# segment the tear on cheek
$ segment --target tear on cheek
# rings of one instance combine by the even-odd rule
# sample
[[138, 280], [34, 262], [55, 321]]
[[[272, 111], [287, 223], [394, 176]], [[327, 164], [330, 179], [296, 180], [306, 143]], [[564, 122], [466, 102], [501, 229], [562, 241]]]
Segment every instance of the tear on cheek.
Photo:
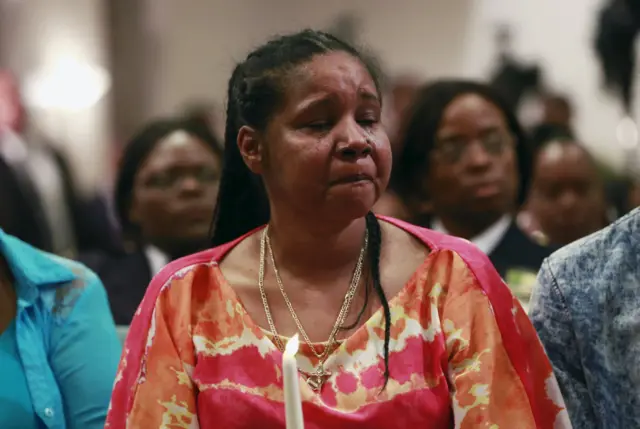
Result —
[[384, 145], [383, 139], [382, 139], [378, 136], [371, 130], [367, 129], [364, 130], [366, 140], [372, 145], [376, 147], [379, 147]]

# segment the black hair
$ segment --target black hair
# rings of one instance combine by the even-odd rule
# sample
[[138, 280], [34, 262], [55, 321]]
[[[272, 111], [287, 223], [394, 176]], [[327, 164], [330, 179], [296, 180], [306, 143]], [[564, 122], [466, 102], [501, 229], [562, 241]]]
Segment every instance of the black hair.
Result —
[[567, 126], [558, 124], [546, 123], [542, 123], [532, 128], [530, 132], [530, 144], [532, 152], [536, 152], [543, 146], [550, 141], [559, 140], [575, 140], [575, 136], [572, 130]]
[[534, 147], [532, 155], [534, 170], [540, 155], [549, 145], [558, 144], [565, 148], [573, 146], [578, 148], [586, 155], [588, 162], [592, 165], [594, 169], [598, 170], [598, 164], [596, 159], [585, 145], [578, 141], [571, 135], [560, 133], [557, 135], [542, 141]]
[[545, 102], [553, 104], [558, 106], [566, 110], [571, 113], [573, 112], [573, 105], [571, 99], [567, 95], [556, 93], [552, 93], [550, 94], [546, 94], [543, 99]]
[[609, 0], [599, 13], [594, 45], [597, 57], [602, 69], [605, 87], [612, 92], [615, 96], [619, 97], [626, 112], [630, 113], [632, 109], [634, 74], [636, 60], [635, 41], [640, 30], [640, 3], [635, 0]]
[[221, 161], [223, 157], [222, 149], [218, 141], [206, 127], [202, 127], [186, 119], [178, 118], [167, 118], [155, 120], [147, 124], [125, 145], [119, 165], [115, 187], [115, 203], [116, 215], [124, 235], [127, 239], [135, 241], [139, 239], [138, 235], [138, 227], [130, 221], [129, 213], [132, 201], [135, 178], [140, 168], [160, 141], [174, 132], [182, 130], [206, 144]]
[[[212, 228], [212, 244], [219, 245], [231, 241], [269, 222], [270, 217], [268, 197], [261, 178], [251, 172], [244, 162], [237, 144], [238, 133], [241, 127], [246, 125], [258, 130], [264, 130], [272, 116], [281, 108], [287, 87], [287, 79], [296, 68], [310, 61], [313, 57], [334, 52], [345, 52], [356, 58], [366, 67], [375, 83], [377, 92], [382, 93], [378, 70], [354, 47], [330, 34], [312, 30], [304, 30], [297, 33], [276, 37], [249, 54], [246, 59], [235, 67], [228, 85], [227, 116], [225, 130], [225, 153], [221, 180]], [[381, 302], [385, 317], [384, 357], [385, 363], [385, 387], [389, 377], [389, 349], [391, 320], [389, 306], [380, 282], [379, 263], [381, 244], [380, 226], [374, 214], [370, 213], [366, 216], [366, 223], [370, 238], [367, 253], [371, 282], [366, 283], [367, 291], [371, 283]], [[365, 298], [364, 309], [368, 305]], [[357, 317], [359, 321], [364, 311]]]
[[429, 198], [425, 190], [416, 185], [421, 182], [429, 167], [429, 155], [435, 147], [436, 136], [445, 110], [454, 99], [461, 95], [468, 94], [477, 94], [498, 107], [505, 117], [509, 130], [516, 140], [516, 148], [517, 162], [520, 180], [517, 200], [518, 204], [523, 204], [529, 188], [532, 163], [530, 148], [526, 135], [510, 105], [500, 94], [497, 90], [487, 85], [473, 81], [459, 80], [440, 80], [428, 84], [421, 89], [410, 112], [410, 115], [404, 137], [403, 151], [393, 179], [395, 188], [404, 201], [423, 201]]

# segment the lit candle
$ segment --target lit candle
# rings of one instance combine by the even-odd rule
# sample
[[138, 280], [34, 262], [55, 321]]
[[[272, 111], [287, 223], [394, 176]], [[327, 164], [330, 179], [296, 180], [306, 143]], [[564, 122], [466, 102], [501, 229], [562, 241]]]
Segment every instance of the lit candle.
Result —
[[283, 356], [283, 365], [284, 393], [285, 403], [286, 429], [303, 429], [304, 427], [301, 398], [300, 393], [298, 371], [295, 357], [298, 351], [299, 345], [298, 335], [296, 334], [287, 342]]

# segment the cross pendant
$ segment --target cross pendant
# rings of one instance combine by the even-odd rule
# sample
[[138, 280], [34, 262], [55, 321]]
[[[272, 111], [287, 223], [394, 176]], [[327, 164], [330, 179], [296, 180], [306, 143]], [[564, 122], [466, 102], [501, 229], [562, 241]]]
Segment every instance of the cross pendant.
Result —
[[331, 374], [328, 370], [327, 372], [321, 364], [320, 366], [310, 373], [302, 372], [306, 377], [306, 381], [313, 391], [318, 392], [320, 391], [323, 385], [326, 380]]

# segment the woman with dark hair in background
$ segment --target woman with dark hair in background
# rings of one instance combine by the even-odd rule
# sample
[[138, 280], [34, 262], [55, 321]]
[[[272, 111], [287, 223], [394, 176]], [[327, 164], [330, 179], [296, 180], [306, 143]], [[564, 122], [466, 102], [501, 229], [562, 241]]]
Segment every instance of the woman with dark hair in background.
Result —
[[498, 271], [525, 305], [535, 282], [535, 275], [545, 257], [551, 254], [550, 250], [534, 242], [519, 229], [515, 221], [515, 215], [526, 197], [529, 186], [532, 159], [525, 135], [515, 115], [495, 90], [483, 84], [467, 81], [451, 80], [432, 83], [423, 88], [414, 106], [405, 137], [404, 151], [400, 164], [402, 168], [397, 172], [399, 188], [404, 199], [429, 202], [432, 211], [428, 213], [416, 213], [414, 219], [417, 224], [470, 240], [488, 255]]
[[274, 39], [250, 54], [234, 71], [229, 83], [225, 161], [214, 224], [213, 249], [173, 262], [153, 280], [138, 314], [134, 317], [114, 391], [108, 423], [111, 429], [154, 427], [173, 423], [202, 428], [284, 428], [282, 354], [287, 337], [300, 333], [304, 342], [296, 357], [301, 377], [302, 407], [307, 428], [436, 428], [467, 427], [481, 422], [502, 427], [537, 428], [563, 427], [563, 408], [549, 364], [527, 318], [484, 255], [463, 241], [372, 214], [371, 208], [388, 183], [391, 161], [389, 141], [381, 124], [381, 96], [376, 72], [353, 47], [327, 34], [308, 30]]
[[115, 194], [117, 216], [120, 222], [127, 245], [124, 254], [103, 256], [91, 264], [102, 280], [108, 292], [114, 317], [118, 325], [129, 325], [152, 277], [160, 271], [170, 261], [208, 247], [210, 226], [220, 177], [222, 152], [216, 140], [205, 128], [184, 120], [168, 119], [153, 122], [144, 127], [125, 147], [117, 176]]

